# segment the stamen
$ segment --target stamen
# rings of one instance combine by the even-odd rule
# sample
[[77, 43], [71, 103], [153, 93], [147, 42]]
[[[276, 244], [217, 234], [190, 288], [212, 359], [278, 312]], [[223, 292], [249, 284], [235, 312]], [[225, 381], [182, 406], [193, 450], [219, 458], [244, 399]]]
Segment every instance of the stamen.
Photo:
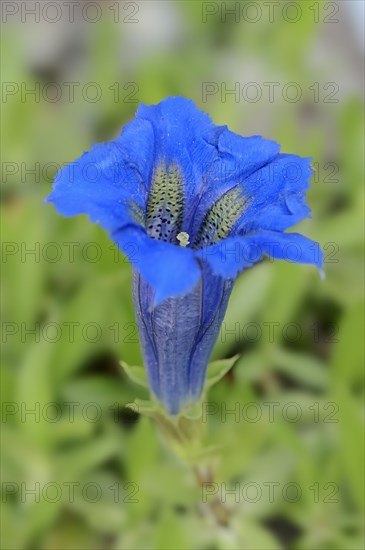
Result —
[[180, 232], [176, 237], [181, 247], [187, 247], [190, 243], [189, 238], [189, 234], [185, 232]]

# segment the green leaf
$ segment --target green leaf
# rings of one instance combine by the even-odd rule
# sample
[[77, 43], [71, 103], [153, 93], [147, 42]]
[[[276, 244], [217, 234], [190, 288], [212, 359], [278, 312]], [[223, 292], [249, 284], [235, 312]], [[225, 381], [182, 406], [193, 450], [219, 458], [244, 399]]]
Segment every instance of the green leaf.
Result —
[[187, 548], [189, 547], [188, 538], [189, 535], [183, 527], [180, 517], [170, 509], [165, 508], [161, 516], [161, 518], [155, 530], [155, 548], [159, 548], [161, 550], [167, 550]]
[[296, 352], [292, 352], [282, 348], [280, 349], [276, 349], [272, 355], [272, 358], [276, 369], [280, 372], [289, 376], [299, 383], [311, 388], [325, 390], [328, 386], [329, 379], [327, 367], [322, 361], [310, 355]]
[[272, 534], [260, 524], [253, 521], [242, 520], [242, 517], [237, 516], [233, 523], [237, 540], [237, 546], [225, 545], [221, 539], [219, 542], [219, 548], [223, 550], [230, 548], [236, 548], [242, 550], [280, 550], [281, 546]]

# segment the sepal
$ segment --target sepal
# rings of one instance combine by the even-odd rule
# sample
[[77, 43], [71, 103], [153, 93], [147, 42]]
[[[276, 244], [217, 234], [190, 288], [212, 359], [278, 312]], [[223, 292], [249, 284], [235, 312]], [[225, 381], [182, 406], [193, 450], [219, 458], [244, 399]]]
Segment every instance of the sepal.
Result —
[[238, 354], [233, 357], [228, 359], [217, 360], [208, 364], [206, 380], [204, 388], [204, 393], [223, 378], [227, 373], [234, 365], [237, 361], [239, 357]]
[[[198, 464], [209, 456], [215, 455], [220, 451], [220, 446], [207, 446], [205, 442], [206, 422], [203, 422], [202, 415], [203, 409], [202, 404], [209, 389], [215, 384], [221, 380], [237, 361], [239, 356], [237, 355], [232, 358], [214, 361], [208, 365], [206, 382], [201, 398], [197, 402], [183, 408], [179, 414], [172, 416], [167, 413], [160, 402], [153, 399], [148, 400], [136, 399], [128, 405], [135, 412], [154, 419], [158, 426], [167, 444], [178, 457], [192, 464]], [[120, 363], [124, 371], [132, 381], [141, 386], [148, 388], [146, 372], [143, 367], [129, 365], [122, 360]]]
[[126, 406], [131, 409], [136, 413], [141, 414], [145, 416], [154, 417], [159, 410], [159, 406], [155, 401], [149, 400], [144, 400], [136, 398], [133, 402], [127, 404]]
[[145, 388], [148, 388], [148, 384], [146, 371], [143, 367], [135, 366], [130, 366], [125, 362], [121, 360], [120, 364], [123, 370], [132, 381], [137, 384]]

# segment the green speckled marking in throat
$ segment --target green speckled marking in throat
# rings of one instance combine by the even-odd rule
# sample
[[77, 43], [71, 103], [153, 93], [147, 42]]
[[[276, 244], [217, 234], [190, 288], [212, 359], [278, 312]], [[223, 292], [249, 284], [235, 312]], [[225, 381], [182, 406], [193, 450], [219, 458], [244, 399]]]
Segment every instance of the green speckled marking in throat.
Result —
[[183, 177], [178, 167], [172, 164], [167, 168], [162, 165], [155, 169], [152, 180], [148, 201], [145, 220], [145, 225], [147, 233], [152, 237], [156, 239], [177, 244], [176, 238], [180, 231], [183, 219], [184, 207], [184, 192]]
[[248, 199], [242, 195], [242, 188], [236, 187], [222, 195], [208, 211], [204, 218], [194, 243], [194, 249], [200, 248], [214, 244], [227, 237], [228, 237], [233, 227], [240, 218], [244, 212], [248, 203]]

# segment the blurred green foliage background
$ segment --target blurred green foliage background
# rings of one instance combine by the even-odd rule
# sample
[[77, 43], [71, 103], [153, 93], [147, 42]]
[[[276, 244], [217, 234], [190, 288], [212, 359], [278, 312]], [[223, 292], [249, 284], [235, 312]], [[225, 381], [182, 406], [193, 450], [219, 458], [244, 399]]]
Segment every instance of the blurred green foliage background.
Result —
[[[58, 11], [51, 7], [37, 19], [26, 11], [34, 2], [3, 2], [2, 66], [2, 236], [3, 242], [2, 467], [2, 549], [166, 549], [173, 548], [214, 549], [352, 549], [365, 547], [362, 533], [363, 481], [363, 189], [363, 118], [361, 2], [281, 2], [270, 8], [266, 2], [98, 2], [75, 3], [75, 21], [70, 23], [70, 7], [60, 0], [61, 19], [55, 22]], [[207, 444], [222, 446], [221, 459], [216, 458], [216, 493], [234, 511], [231, 529], [217, 526], [207, 512], [203, 496], [190, 471], [164, 448], [152, 423], [124, 406], [144, 394], [122, 374], [117, 361], [142, 364], [131, 299], [131, 268], [100, 229], [83, 216], [65, 220], [42, 202], [58, 167], [76, 158], [94, 142], [113, 138], [133, 115], [139, 102], [154, 103], [170, 95], [186, 95], [211, 114], [214, 121], [244, 135], [259, 134], [282, 143], [282, 151], [313, 157], [315, 172], [308, 200], [314, 215], [298, 228], [324, 246], [326, 279], [322, 282], [314, 268], [267, 260], [239, 276], [213, 357], [222, 358], [241, 353], [235, 368], [209, 393]], [[237, 95], [224, 93], [235, 88]]]

